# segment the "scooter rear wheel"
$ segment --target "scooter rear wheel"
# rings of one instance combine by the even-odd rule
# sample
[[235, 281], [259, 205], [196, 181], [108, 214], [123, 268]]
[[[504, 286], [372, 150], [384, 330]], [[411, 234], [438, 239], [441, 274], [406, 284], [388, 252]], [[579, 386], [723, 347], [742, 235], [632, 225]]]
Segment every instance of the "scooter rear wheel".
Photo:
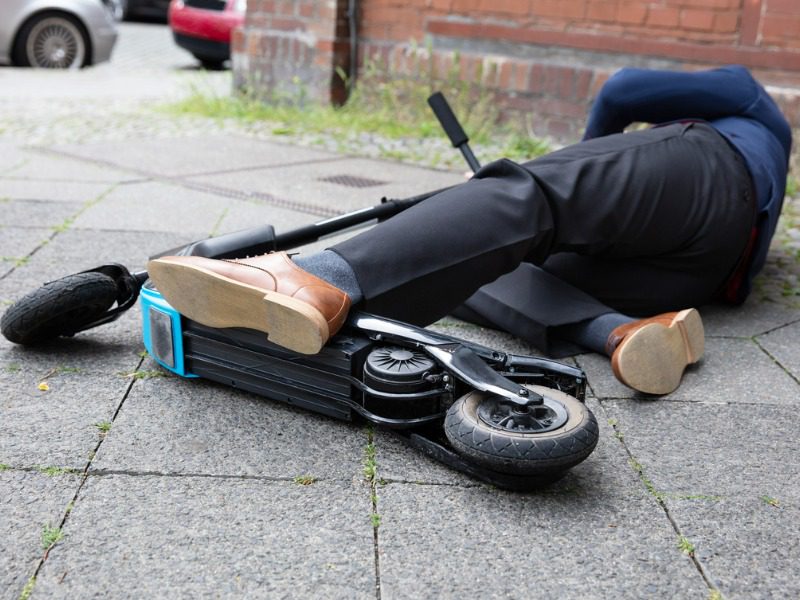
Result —
[[448, 411], [444, 422], [445, 434], [456, 452], [482, 466], [498, 472], [522, 475], [548, 476], [563, 472], [583, 461], [594, 449], [597, 443], [599, 430], [595, 417], [583, 403], [563, 392], [541, 386], [526, 386], [544, 397], [544, 404], [521, 410], [514, 404], [499, 397], [473, 391], [458, 399]]
[[62, 336], [70, 336], [101, 317], [117, 300], [117, 286], [113, 278], [98, 272], [87, 272], [70, 275], [46, 284], [20, 299], [7, 310], [0, 321], [0, 331], [9, 341], [24, 345], [34, 345]]

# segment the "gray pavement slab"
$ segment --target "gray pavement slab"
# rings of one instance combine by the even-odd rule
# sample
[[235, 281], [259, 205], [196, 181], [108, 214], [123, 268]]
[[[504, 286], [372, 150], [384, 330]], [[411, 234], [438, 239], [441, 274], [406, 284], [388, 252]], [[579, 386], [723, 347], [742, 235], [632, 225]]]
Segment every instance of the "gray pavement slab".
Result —
[[41, 536], [45, 526], [56, 527], [60, 524], [66, 509], [79, 486], [80, 476], [71, 474], [63, 474], [51, 476], [36, 471], [0, 470], [0, 556], [0, 600], [17, 600], [35, 571], [44, 552]]
[[764, 300], [760, 301], [755, 298], [751, 298], [741, 306], [719, 305], [704, 306], [700, 310], [706, 334], [713, 337], [751, 337], [760, 335], [794, 321], [798, 318], [798, 309], [790, 304]]
[[[148, 139], [111, 141], [59, 146], [54, 150], [74, 158], [81, 158], [133, 172], [165, 177], [178, 177], [232, 171], [250, 172], [257, 167], [281, 167], [301, 163], [335, 160], [340, 162], [341, 157], [323, 151], [230, 135], [221, 136], [199, 131], [194, 135], [168, 139]], [[261, 187], [267, 181], [261, 173]]]
[[[74, 372], [75, 367], [64, 364], [55, 364], [47, 371], [12, 363], [0, 367], [0, 407], [3, 417], [0, 421], [0, 462], [16, 467], [44, 466], [84, 470], [100, 440], [100, 431], [96, 424], [111, 421], [131, 381], [120, 374], [97, 374]], [[42, 383], [47, 383], [47, 389], [39, 389]]]
[[0, 275], [5, 275], [14, 269], [25, 264], [31, 254], [42, 246], [53, 234], [52, 230], [36, 227], [30, 228], [0, 226]]
[[38, 578], [31, 598], [125, 597], [134, 598], [375, 598], [374, 548], [369, 487], [362, 483], [317, 482], [306, 486], [293, 483], [233, 478], [125, 476], [89, 477], [64, 527], [64, 539], [53, 548]]
[[0, 172], [0, 177], [13, 180], [34, 181], [99, 183], [104, 182], [117, 182], [135, 178], [124, 171], [99, 166], [79, 160], [49, 152], [40, 148], [30, 147], [20, 151], [11, 167]]
[[800, 504], [800, 466], [797, 461], [793, 407], [746, 404], [663, 402], [620, 400], [603, 402], [607, 414], [617, 421], [616, 427], [655, 494], [660, 496], [681, 533], [696, 549], [696, 555], [712, 582], [726, 598], [792, 597], [797, 594], [796, 566], [800, 560], [800, 528], [797, 517]]
[[529, 597], [552, 598], [704, 598], [709, 590], [690, 559], [678, 550], [676, 533], [662, 516], [660, 507], [639, 489], [626, 487], [601, 498], [570, 493], [551, 493], [519, 495], [489, 489], [405, 484], [390, 484], [378, 490], [378, 509], [382, 517], [378, 535], [382, 598], [516, 598]]
[[[220, 219], [224, 217], [229, 199], [185, 188], [181, 186], [149, 181], [118, 186], [98, 202], [85, 210], [74, 222], [75, 229], [102, 229], [124, 231], [173, 232], [199, 239], [210, 236]], [[142, 249], [146, 253], [154, 253], [160, 249]]]
[[797, 499], [800, 495], [800, 464], [797, 460], [794, 407], [716, 402], [698, 403], [659, 401], [614, 400], [602, 402], [607, 414], [615, 420], [627, 447], [644, 469], [655, 488], [669, 495], [714, 496], [757, 499], [764, 495]]
[[136, 381], [92, 466], [92, 471], [113, 471], [224, 475], [242, 475], [290, 479], [307, 474], [320, 479], [337, 479], [347, 481], [361, 478], [365, 447], [368, 442], [367, 432], [363, 427], [297, 410], [283, 404], [205, 381], [184, 380], [174, 376], [163, 377], [154, 362], [148, 360], [142, 368], [145, 378]]
[[[704, 358], [699, 363], [689, 366], [684, 374], [681, 386], [667, 397], [673, 400], [682, 400], [694, 402], [702, 402], [779, 404], [789, 406], [796, 405], [798, 390], [796, 381], [751, 339], [707, 338]], [[600, 398], [617, 398], [648, 397], [637, 393], [620, 383], [614, 376], [607, 357], [594, 354], [584, 354], [577, 357], [578, 365], [586, 371], [594, 395]]]
[[796, 322], [757, 338], [758, 343], [777, 360], [782, 367], [788, 370], [796, 380], [800, 380], [800, 344], [797, 343], [800, 338], [800, 322]]
[[[0, 228], [10, 227], [31, 228], [51, 228], [59, 226], [79, 212], [84, 203], [43, 200], [7, 200], [0, 203]], [[8, 242], [0, 241], [0, 245], [4, 245]], [[4, 240], [7, 235], [3, 235]]]
[[109, 189], [109, 182], [62, 181], [55, 183], [51, 181], [24, 179], [0, 178], [0, 198], [7, 198], [21, 200], [42, 200], [72, 202], [86, 202], [95, 198]]
[[789, 499], [764, 495], [763, 497], [723, 498], [715, 501], [682, 499], [667, 501], [671, 515], [680, 525], [682, 531], [695, 548], [695, 555], [724, 598], [791, 598], [797, 596], [797, 566], [800, 562], [800, 508], [797, 496]]
[[280, 198], [345, 212], [378, 204], [383, 196], [391, 198], [406, 198], [463, 182], [463, 177], [454, 172], [428, 169], [373, 159], [353, 158], [343, 158], [337, 161], [316, 163], [312, 170], [306, 165], [287, 166], [279, 168], [242, 170], [225, 173], [192, 177], [190, 181], [251, 192], [267, 192]]

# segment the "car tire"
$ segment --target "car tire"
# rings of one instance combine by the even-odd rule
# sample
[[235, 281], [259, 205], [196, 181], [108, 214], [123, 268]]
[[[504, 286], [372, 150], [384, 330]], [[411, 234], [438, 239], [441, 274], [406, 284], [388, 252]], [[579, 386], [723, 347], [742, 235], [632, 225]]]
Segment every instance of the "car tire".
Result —
[[78, 69], [90, 63], [90, 48], [89, 39], [83, 24], [75, 18], [67, 14], [50, 12], [37, 15], [28, 20], [20, 30], [14, 45], [13, 61], [16, 65], [43, 68]]
[[215, 59], [205, 57], [201, 56], [195, 55], [195, 57], [200, 62], [203, 69], [211, 71], [220, 71], [224, 69], [225, 60]]

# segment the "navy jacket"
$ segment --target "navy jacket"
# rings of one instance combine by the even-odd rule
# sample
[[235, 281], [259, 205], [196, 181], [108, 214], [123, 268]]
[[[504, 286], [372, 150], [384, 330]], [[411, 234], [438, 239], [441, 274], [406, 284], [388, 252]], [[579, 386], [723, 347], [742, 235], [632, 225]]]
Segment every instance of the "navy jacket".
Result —
[[708, 71], [694, 72], [676, 72], [625, 68], [610, 78], [600, 91], [590, 113], [584, 138], [588, 139], [620, 132], [628, 125], [635, 122], [659, 124], [682, 120], [705, 120], [724, 136], [743, 156], [751, 174], [757, 199], [756, 239], [750, 255], [744, 278], [730, 301], [742, 302], [750, 291], [752, 280], [764, 265], [770, 241], [774, 233], [784, 199], [791, 142], [791, 129], [777, 106], [762, 87], [743, 66], [729, 66]]

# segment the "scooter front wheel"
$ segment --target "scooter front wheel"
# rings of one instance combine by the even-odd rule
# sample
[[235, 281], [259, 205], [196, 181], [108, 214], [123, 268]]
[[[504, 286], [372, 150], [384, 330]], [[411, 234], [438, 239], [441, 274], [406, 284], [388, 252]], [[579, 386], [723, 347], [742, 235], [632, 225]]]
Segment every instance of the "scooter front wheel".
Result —
[[48, 283], [20, 299], [7, 310], [0, 321], [0, 331], [9, 341], [24, 345], [31, 345], [44, 342], [62, 336], [70, 336], [101, 317], [117, 300], [117, 286], [113, 278], [98, 272], [86, 272], [67, 276]]
[[456, 452], [481, 466], [498, 472], [521, 475], [549, 476], [561, 473], [583, 461], [596, 447], [599, 431], [596, 419], [589, 409], [574, 397], [554, 389], [534, 385], [526, 387], [543, 396], [544, 403], [537, 406], [521, 407], [500, 397], [474, 391], [458, 399], [447, 412], [444, 425], [446, 436]]

